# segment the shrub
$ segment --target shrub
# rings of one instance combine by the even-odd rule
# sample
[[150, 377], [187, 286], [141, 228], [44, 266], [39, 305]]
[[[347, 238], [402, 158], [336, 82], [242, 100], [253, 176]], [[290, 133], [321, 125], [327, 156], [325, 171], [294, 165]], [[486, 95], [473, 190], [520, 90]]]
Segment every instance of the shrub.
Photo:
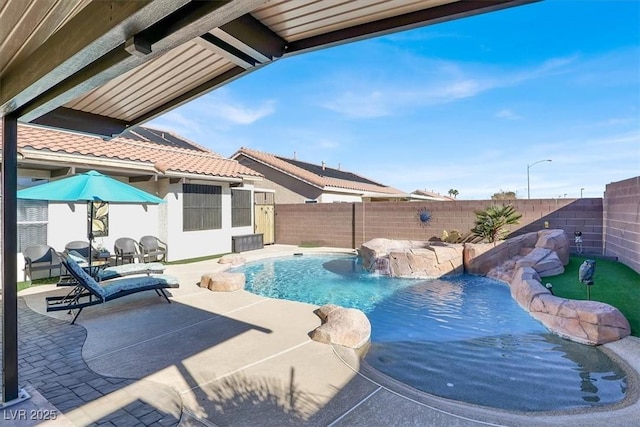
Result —
[[483, 211], [475, 211], [476, 216], [475, 225], [471, 232], [475, 235], [481, 237], [489, 242], [494, 242], [504, 237], [507, 231], [503, 228], [507, 225], [518, 224], [519, 220], [523, 215], [518, 213], [512, 205], [503, 205], [501, 206], [493, 206], [489, 207]]

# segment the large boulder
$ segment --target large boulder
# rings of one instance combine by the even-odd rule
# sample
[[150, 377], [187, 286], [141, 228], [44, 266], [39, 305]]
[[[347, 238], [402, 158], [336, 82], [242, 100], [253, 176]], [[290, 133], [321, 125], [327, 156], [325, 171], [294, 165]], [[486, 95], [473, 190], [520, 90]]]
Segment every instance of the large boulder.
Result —
[[535, 248], [545, 248], [555, 253], [558, 257], [562, 265], [568, 265], [570, 254], [570, 242], [568, 236], [564, 230], [554, 229], [546, 229], [538, 232], [538, 238], [535, 244]]
[[319, 308], [316, 313], [322, 320], [323, 324], [310, 333], [310, 337], [314, 340], [322, 343], [339, 345], [356, 349], [361, 347], [369, 341], [371, 333], [371, 325], [367, 317], [362, 311], [355, 309], [341, 307], [333, 305], [327, 305]]
[[561, 298], [548, 294], [540, 294], [533, 299], [530, 305], [530, 314], [559, 336], [578, 342], [593, 345], [599, 345], [618, 340], [630, 335], [630, 326], [627, 320], [617, 308], [605, 303], [594, 301], [580, 301]]
[[524, 256], [516, 261], [515, 268], [530, 267], [534, 269], [541, 277], [553, 276], [564, 273], [564, 266], [556, 253], [552, 250], [541, 247], [536, 247], [531, 250]]
[[237, 254], [227, 254], [218, 259], [218, 263], [223, 264], [231, 264], [232, 266], [236, 266], [244, 264], [246, 261], [245, 257], [241, 255]]
[[376, 238], [362, 244], [359, 250], [359, 255], [362, 260], [363, 267], [369, 271], [374, 271], [380, 262], [378, 260], [382, 258], [388, 258], [389, 252], [407, 249], [418, 249], [425, 248], [429, 246], [428, 242], [406, 240], [395, 240], [383, 238]]
[[490, 270], [518, 256], [523, 256], [530, 252], [536, 245], [538, 238], [538, 233], [532, 232], [494, 243], [465, 243], [464, 248], [464, 269], [467, 274], [482, 275], [488, 274]]
[[359, 251], [363, 266], [366, 270], [380, 274], [394, 277], [415, 278], [435, 278], [447, 275], [463, 273], [463, 249], [461, 245], [433, 242], [383, 239], [379, 238], [370, 241], [363, 244]]
[[202, 275], [199, 285], [200, 287], [219, 292], [230, 292], [244, 289], [246, 281], [244, 273], [218, 272], [220, 273], [213, 273]]

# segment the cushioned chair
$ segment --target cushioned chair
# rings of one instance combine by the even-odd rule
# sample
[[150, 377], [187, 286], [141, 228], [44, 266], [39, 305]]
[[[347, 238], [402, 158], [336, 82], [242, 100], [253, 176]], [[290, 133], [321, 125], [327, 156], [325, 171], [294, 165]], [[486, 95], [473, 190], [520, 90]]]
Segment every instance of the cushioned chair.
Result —
[[140, 251], [145, 262], [152, 262], [166, 261], [166, 257], [168, 248], [166, 243], [154, 236], [142, 236], [139, 241], [140, 247]]
[[23, 249], [23, 254], [25, 262], [24, 273], [24, 281], [31, 280], [34, 271], [48, 271], [48, 277], [51, 277], [54, 270], [58, 269], [58, 275], [62, 275], [62, 264], [59, 256], [52, 247], [45, 245], [33, 245]]
[[133, 239], [126, 237], [116, 239], [114, 244], [115, 262], [116, 265], [125, 263], [125, 261], [128, 263], [133, 263], [141, 260], [141, 255], [139, 251], [139, 244]]
[[164, 275], [152, 275], [124, 278], [98, 283], [79, 265], [71, 257], [62, 255], [61, 262], [76, 282], [76, 286], [64, 296], [54, 296], [46, 298], [47, 311], [78, 310], [71, 322], [73, 324], [83, 309], [89, 306], [105, 303], [127, 295], [150, 290], [154, 290], [159, 296], [163, 296], [167, 302], [171, 303], [164, 289], [179, 287], [178, 279], [172, 276]]

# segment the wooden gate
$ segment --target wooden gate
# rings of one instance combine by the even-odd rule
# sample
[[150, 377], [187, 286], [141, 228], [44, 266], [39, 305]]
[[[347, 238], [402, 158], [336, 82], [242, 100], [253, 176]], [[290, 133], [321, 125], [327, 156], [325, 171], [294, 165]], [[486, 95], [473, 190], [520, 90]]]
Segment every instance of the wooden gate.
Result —
[[274, 205], [255, 205], [255, 233], [263, 233], [263, 242], [265, 245], [275, 243], [275, 228]]

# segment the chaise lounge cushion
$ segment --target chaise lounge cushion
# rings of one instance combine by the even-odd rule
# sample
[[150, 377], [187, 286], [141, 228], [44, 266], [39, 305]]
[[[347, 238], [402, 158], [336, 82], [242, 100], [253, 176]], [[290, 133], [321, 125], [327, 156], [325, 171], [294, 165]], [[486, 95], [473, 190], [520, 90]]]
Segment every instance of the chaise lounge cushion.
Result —
[[129, 277], [125, 279], [118, 279], [105, 282], [101, 286], [107, 299], [113, 295], [132, 290], [138, 290], [146, 288], [153, 289], [157, 288], [159, 282], [164, 281], [163, 287], [170, 288], [178, 288], [179, 286], [178, 280], [174, 276], [164, 275], [155, 275], [149, 276]]
[[65, 261], [65, 267], [73, 272], [74, 275], [78, 277], [82, 281], [86, 288], [92, 292], [96, 296], [101, 298], [104, 303], [106, 297], [104, 289], [73, 259], [70, 255], [67, 255]]
[[134, 263], [108, 267], [98, 273], [98, 275], [101, 281], [106, 280], [139, 274], [162, 274], [165, 270], [166, 267], [160, 262], [154, 262], [150, 263]]

